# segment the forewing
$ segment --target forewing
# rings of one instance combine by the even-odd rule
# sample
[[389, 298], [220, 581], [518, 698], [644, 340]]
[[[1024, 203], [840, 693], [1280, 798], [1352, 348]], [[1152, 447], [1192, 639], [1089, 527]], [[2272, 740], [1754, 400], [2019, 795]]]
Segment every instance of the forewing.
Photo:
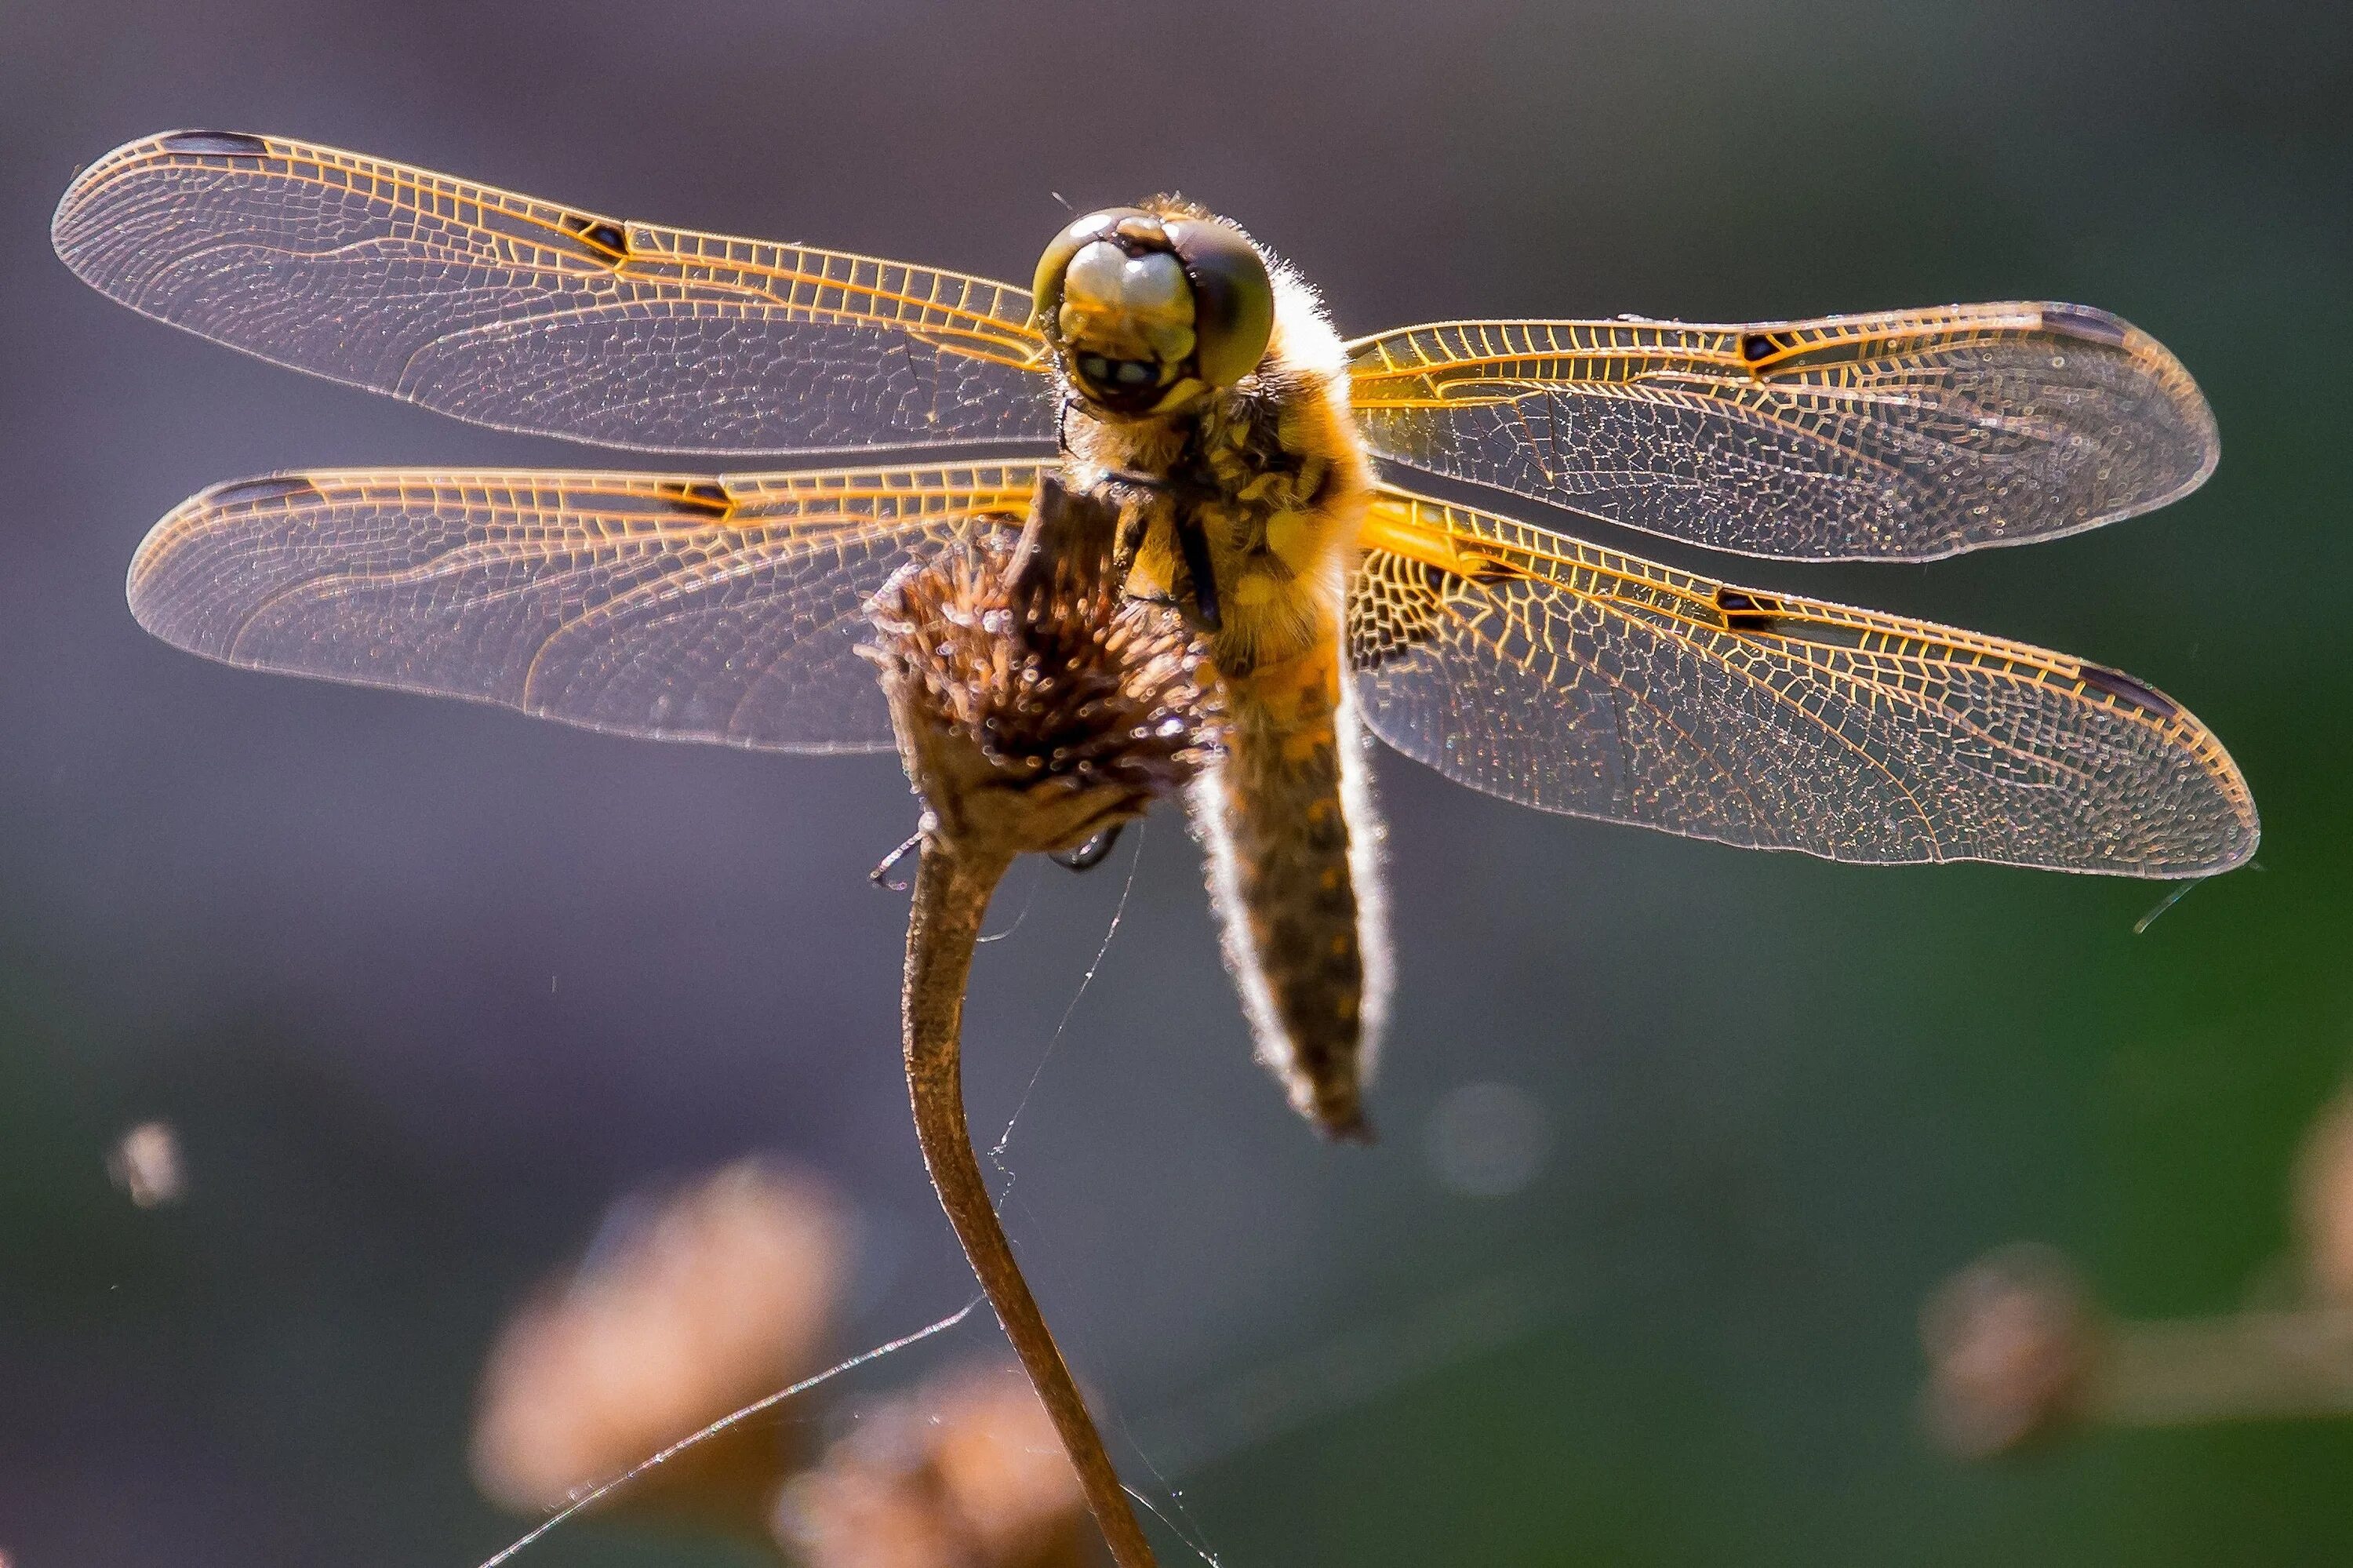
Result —
[[2040, 649], [1901, 618], [1719, 584], [1481, 512], [1389, 491], [1375, 499], [1349, 602], [1357, 696], [1372, 728], [1393, 747], [1466, 784], [1525, 804], [1738, 844], [1877, 864], [1974, 859], [2075, 871], [2172, 877], [2226, 870], [2253, 853], [2258, 821], [2246, 785], [2220, 744], [2191, 714], [2133, 678]]
[[155, 525], [133, 559], [128, 595], [140, 623], [172, 644], [231, 664], [495, 703], [602, 731], [792, 751], [887, 750], [892, 743], [888, 712], [871, 667], [854, 652], [867, 630], [863, 602], [895, 569], [975, 529], [1021, 524], [1038, 473], [1024, 465], [820, 471], [723, 477], [580, 472], [320, 471], [237, 482], [195, 495]]
[[1922, 559], [2073, 533], [2161, 505], [2198, 486], [2220, 452], [2211, 411], [2181, 364], [2157, 341], [2108, 313], [2072, 304], [1999, 303], [1745, 325], [1695, 325], [1650, 321], [1459, 323], [1401, 329], [1351, 344], [1353, 396], [1366, 436], [1379, 455], [1448, 476], [1499, 487], [1629, 526], [1731, 552], [1787, 558]]
[[391, 394], [473, 422], [640, 450], [753, 453], [1052, 440], [1042, 342], [1030, 328], [1028, 291], [986, 280], [844, 253], [680, 230], [561, 207], [386, 161], [288, 140], [186, 131], [126, 144], [81, 174], [63, 198], [52, 226], [56, 250], [88, 283], [141, 312], [282, 365]]

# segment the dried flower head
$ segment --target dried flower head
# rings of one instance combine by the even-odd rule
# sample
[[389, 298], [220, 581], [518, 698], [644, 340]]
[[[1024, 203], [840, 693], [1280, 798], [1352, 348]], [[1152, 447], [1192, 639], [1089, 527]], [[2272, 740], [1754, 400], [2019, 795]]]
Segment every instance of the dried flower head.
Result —
[[1084, 1515], [1081, 1488], [1046, 1411], [1016, 1368], [965, 1369], [936, 1380], [869, 1414], [859, 1430], [829, 1449], [818, 1466], [794, 1480], [782, 1494], [774, 1520], [780, 1542], [810, 1568], [1084, 1568], [1101, 1558]]
[[1982, 1458], [2007, 1452], [2083, 1415], [2104, 1340], [2095, 1312], [2071, 1265], [2052, 1248], [2022, 1243], [1999, 1250], [1952, 1277], [1933, 1297], [1922, 1313], [1921, 1331], [1931, 1371], [1923, 1410], [1931, 1436], [1961, 1458]]
[[172, 1205], [185, 1195], [187, 1182], [177, 1135], [169, 1122], [147, 1121], [127, 1130], [107, 1155], [106, 1165], [110, 1179], [125, 1192], [134, 1206], [143, 1209]]
[[[846, 1224], [836, 1200], [812, 1181], [747, 1160], [658, 1202], [624, 1202], [586, 1264], [517, 1313], [499, 1337], [483, 1375], [473, 1448], [474, 1474], [486, 1495], [518, 1512], [543, 1512], [643, 1460], [657, 1450], [815, 1369], [846, 1262]], [[692, 1447], [615, 1495], [610, 1508], [687, 1514], [725, 1527], [761, 1531], [776, 1489], [797, 1459], [775, 1425], [751, 1421]]]
[[[869, 606], [877, 641], [865, 651], [880, 669], [906, 773], [923, 803], [902, 996], [904, 1060], [918, 1135], [936, 1192], [1075, 1471], [1078, 1485], [1121, 1568], [1149, 1568], [1155, 1560], [1092, 1419], [1011, 1252], [976, 1162], [963, 1105], [960, 1058], [964, 994], [981, 920], [1004, 871], [1025, 852], [1093, 853], [1113, 831], [1183, 784], [1215, 753], [1220, 693], [1205, 648], [1169, 608], [1129, 600], [1111, 566], [1120, 520], [1115, 507], [1045, 476], [1018, 545], [999, 531], [982, 532], [899, 575]], [[870, 1518], [860, 1531], [821, 1527], [826, 1541], [856, 1541], [856, 1548], [830, 1547], [833, 1562], [920, 1564], [1001, 1560], [938, 1554], [951, 1517], [976, 1529], [965, 1514], [928, 1516], [890, 1489], [852, 1491], [872, 1504], [839, 1502], [832, 1514]]]
[[2296, 1203], [2307, 1274], [2312, 1290], [2319, 1299], [2353, 1304], [2353, 1090], [2343, 1091], [2318, 1115], [2306, 1138], [2297, 1170]]
[[1128, 599], [1108, 567], [1115, 518], [1107, 507], [1047, 476], [1018, 545], [1006, 529], [983, 531], [894, 577], [869, 607], [878, 635], [865, 652], [880, 667], [911, 775], [931, 814], [925, 825], [956, 839], [1000, 844], [1007, 853], [1070, 851], [1146, 810], [1153, 800], [1179, 788], [1214, 754], [1221, 712], [1208, 652], [1172, 608]]

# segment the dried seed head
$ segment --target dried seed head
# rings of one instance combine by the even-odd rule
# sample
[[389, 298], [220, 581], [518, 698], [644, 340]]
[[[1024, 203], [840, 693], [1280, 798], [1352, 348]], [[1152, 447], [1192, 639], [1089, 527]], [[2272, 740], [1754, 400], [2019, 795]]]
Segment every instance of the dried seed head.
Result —
[[2070, 1263], [2052, 1248], [2021, 1243], [1992, 1253], [1946, 1281], [1922, 1312], [1921, 1330], [1931, 1370], [1923, 1412], [1932, 1436], [1957, 1457], [1983, 1458], [2013, 1450], [2081, 1417], [2104, 1341], [2098, 1315]]
[[106, 1157], [106, 1167], [111, 1180], [126, 1193], [134, 1205], [142, 1209], [172, 1205], [185, 1194], [187, 1181], [177, 1134], [168, 1121], [147, 1121], [127, 1130]]
[[[472, 1463], [482, 1491], [516, 1512], [543, 1513], [717, 1418], [816, 1368], [847, 1262], [847, 1220], [837, 1199], [812, 1181], [747, 1160], [657, 1202], [630, 1199], [617, 1209], [586, 1264], [520, 1310], [501, 1331], [483, 1373]], [[799, 1457], [773, 1423], [748, 1422], [684, 1452], [598, 1507], [677, 1515], [757, 1535], [775, 1494]]]
[[819, 1464], [790, 1483], [780, 1497], [774, 1522], [780, 1545], [812, 1568], [1090, 1568], [1102, 1559], [1083, 1512], [1081, 1489], [1047, 1413], [1017, 1368], [955, 1372], [863, 1414], [858, 1430], [831, 1447]]
[[1073, 850], [1105, 830], [1144, 814], [1154, 800], [1180, 788], [1216, 751], [1222, 711], [1206, 649], [1173, 609], [1128, 599], [1108, 568], [1114, 516], [1104, 503], [1068, 492], [1050, 474], [1018, 544], [1008, 528], [984, 531], [895, 576], [869, 606], [877, 638], [863, 652], [880, 666], [910, 777], [927, 806], [926, 832], [1014, 853]]

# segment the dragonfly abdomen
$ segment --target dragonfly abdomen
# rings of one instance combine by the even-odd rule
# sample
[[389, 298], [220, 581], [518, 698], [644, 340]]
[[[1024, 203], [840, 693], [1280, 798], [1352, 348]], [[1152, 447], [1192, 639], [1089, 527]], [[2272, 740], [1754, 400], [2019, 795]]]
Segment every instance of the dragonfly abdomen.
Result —
[[1282, 1082], [1295, 1108], [1332, 1137], [1364, 1137], [1362, 1095], [1387, 999], [1388, 963], [1377, 859], [1379, 830], [1365, 777], [1360, 733], [1345, 693], [1335, 643], [1325, 642], [1293, 659], [1227, 682], [1230, 727], [1226, 758], [1195, 785], [1191, 805], [1209, 853], [1209, 885], [1223, 930], [1224, 949], [1255, 1033], [1259, 1057]]

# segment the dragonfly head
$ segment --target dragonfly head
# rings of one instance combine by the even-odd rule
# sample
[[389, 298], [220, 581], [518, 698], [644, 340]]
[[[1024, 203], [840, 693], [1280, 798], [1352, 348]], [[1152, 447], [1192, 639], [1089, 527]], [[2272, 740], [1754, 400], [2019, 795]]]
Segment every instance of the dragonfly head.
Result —
[[1273, 323], [1272, 288], [1264, 257], [1238, 228], [1186, 205], [1163, 200], [1149, 207], [1112, 207], [1079, 217], [1058, 235], [1039, 262], [1033, 288], [1038, 321], [1068, 376], [1087, 400], [1113, 416], [1133, 418], [1176, 412], [1214, 390], [1232, 386], [1257, 368], [1266, 351]]

